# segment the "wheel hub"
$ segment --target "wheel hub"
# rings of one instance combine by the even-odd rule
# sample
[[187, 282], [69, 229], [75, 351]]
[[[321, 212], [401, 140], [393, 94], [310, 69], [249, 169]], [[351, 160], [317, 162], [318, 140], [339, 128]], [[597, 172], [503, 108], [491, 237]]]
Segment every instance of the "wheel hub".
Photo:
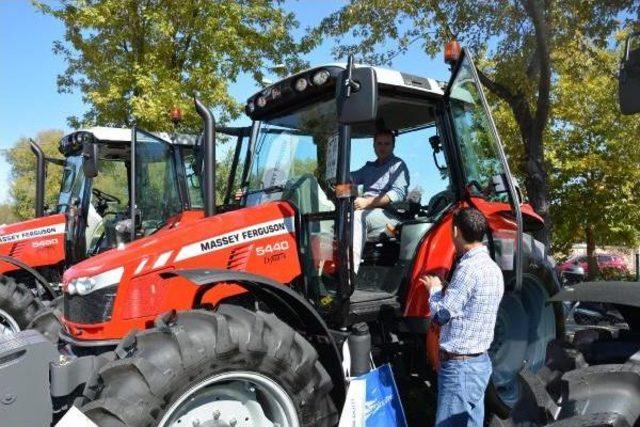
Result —
[[15, 334], [21, 330], [16, 320], [4, 310], [0, 309], [0, 336], [10, 336]]
[[256, 381], [248, 377], [223, 375], [218, 379], [214, 377], [203, 381], [191, 388], [178, 399], [167, 411], [159, 425], [177, 427], [249, 427], [260, 426], [271, 427], [298, 426], [296, 411], [290, 399], [282, 389], [276, 383], [269, 379], [256, 374], [248, 373], [261, 379]]

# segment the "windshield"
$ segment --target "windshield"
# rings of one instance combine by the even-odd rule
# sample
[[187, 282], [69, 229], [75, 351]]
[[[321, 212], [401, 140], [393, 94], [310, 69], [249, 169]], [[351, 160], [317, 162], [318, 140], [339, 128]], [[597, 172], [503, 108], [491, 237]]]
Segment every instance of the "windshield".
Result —
[[494, 137], [488, 115], [483, 106], [473, 75], [472, 65], [466, 56], [457, 75], [451, 86], [450, 105], [456, 136], [461, 153], [468, 191], [473, 195], [483, 197], [493, 201], [507, 201], [508, 197], [506, 191], [497, 192], [492, 178], [505, 173], [497, 149], [498, 142]]
[[327, 179], [333, 177], [327, 172], [326, 159], [326, 146], [337, 139], [337, 127], [335, 101], [333, 100], [317, 103], [288, 115], [263, 121], [260, 128], [253, 160], [248, 178], [247, 205], [254, 205], [270, 200], [285, 199], [294, 203], [303, 214], [307, 213], [333, 210], [333, 203], [326, 198]]
[[86, 181], [85, 176], [82, 170], [83, 159], [81, 155], [71, 156], [66, 158], [63, 173], [60, 191], [57, 204], [57, 213], [63, 213], [67, 211], [72, 199], [80, 197]]
[[136, 130], [135, 151], [135, 173], [136, 205], [142, 221], [142, 234], [146, 235], [158, 229], [171, 217], [182, 211], [182, 206], [178, 186], [174, 148], [166, 142], [152, 135], [140, 130]]

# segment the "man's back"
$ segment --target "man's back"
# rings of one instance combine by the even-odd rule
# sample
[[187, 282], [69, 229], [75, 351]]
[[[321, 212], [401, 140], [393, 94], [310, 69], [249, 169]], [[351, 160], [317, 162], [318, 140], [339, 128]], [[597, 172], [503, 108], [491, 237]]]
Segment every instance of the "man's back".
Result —
[[[469, 354], [480, 353], [488, 349], [493, 339], [494, 328], [486, 325], [494, 325], [496, 318], [499, 304], [504, 292], [503, 276], [499, 267], [490, 257], [486, 248], [481, 246], [464, 254], [454, 272], [451, 282], [440, 299], [449, 299], [447, 312], [437, 312], [433, 314], [439, 317], [442, 324], [440, 340], [440, 347], [446, 351], [462, 354]], [[439, 299], [436, 295], [432, 302], [437, 303]]]

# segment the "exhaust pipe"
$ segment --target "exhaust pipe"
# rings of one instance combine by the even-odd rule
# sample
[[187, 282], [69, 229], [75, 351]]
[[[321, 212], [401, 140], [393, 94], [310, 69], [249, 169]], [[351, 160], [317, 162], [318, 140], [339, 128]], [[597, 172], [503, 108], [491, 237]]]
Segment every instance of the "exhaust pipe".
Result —
[[215, 125], [213, 116], [200, 100], [194, 97], [194, 101], [197, 112], [204, 122], [204, 136], [202, 146], [204, 161], [204, 165], [201, 176], [203, 177], [203, 197], [205, 218], [216, 214], [215, 167], [216, 158], [215, 153]]
[[28, 139], [32, 150], [36, 157], [36, 184], [35, 207], [35, 216], [40, 217], [44, 216], [44, 205], [45, 183], [45, 176], [46, 172], [45, 167], [45, 156], [41, 148], [33, 139]]

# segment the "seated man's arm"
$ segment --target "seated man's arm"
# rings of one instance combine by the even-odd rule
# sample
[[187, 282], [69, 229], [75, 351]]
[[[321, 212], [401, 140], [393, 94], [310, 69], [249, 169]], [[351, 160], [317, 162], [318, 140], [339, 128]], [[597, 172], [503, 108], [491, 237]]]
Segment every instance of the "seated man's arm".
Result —
[[395, 171], [391, 172], [391, 176], [389, 184], [389, 190], [386, 194], [389, 198], [390, 202], [395, 202], [404, 201], [407, 195], [408, 188], [409, 184], [409, 173], [407, 168], [404, 162], [400, 161], [398, 166]]
[[459, 269], [454, 275], [451, 282], [444, 293], [442, 290], [437, 290], [430, 295], [429, 300], [429, 306], [432, 318], [434, 322], [440, 325], [445, 325], [453, 318], [461, 316], [463, 308], [471, 296], [471, 291], [475, 282], [473, 272], [466, 269]]
[[383, 208], [391, 203], [405, 200], [409, 183], [409, 177], [408, 170], [404, 162], [400, 161], [400, 163], [395, 170], [390, 173], [390, 181], [388, 184], [389, 191], [384, 194], [374, 197], [357, 198], [353, 206], [357, 209], [362, 209]]

